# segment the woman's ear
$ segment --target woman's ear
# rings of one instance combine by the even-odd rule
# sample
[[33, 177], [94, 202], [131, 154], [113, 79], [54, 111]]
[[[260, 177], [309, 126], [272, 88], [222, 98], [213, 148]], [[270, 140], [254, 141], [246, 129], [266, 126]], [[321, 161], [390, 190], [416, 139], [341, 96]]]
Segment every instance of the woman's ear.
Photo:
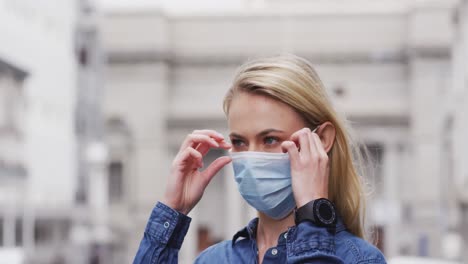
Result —
[[334, 125], [329, 121], [322, 123], [316, 132], [319, 136], [322, 142], [322, 144], [324, 148], [327, 153], [331, 150], [335, 141], [336, 131]]

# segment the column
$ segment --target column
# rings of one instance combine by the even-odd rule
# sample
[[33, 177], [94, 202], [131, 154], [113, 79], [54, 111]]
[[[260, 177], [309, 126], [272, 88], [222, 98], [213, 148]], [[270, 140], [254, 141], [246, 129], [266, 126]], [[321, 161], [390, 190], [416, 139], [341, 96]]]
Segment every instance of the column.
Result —
[[398, 247], [399, 243], [399, 233], [400, 211], [401, 206], [398, 194], [399, 177], [401, 177], [399, 167], [401, 164], [398, 159], [398, 145], [394, 142], [385, 143], [383, 158], [383, 185], [385, 189], [384, 200], [386, 211], [385, 234], [384, 240], [385, 250], [385, 254], [387, 258], [393, 257], [398, 255], [399, 251]]
[[226, 200], [225, 210], [226, 214], [226, 220], [225, 237], [230, 239], [239, 229], [247, 224], [243, 222], [245, 213], [243, 209], [242, 198], [238, 191], [237, 184], [234, 178], [234, 173], [232, 168], [232, 164], [223, 169], [223, 173], [222, 177], [224, 177]]
[[180, 252], [179, 259], [180, 264], [189, 264], [194, 263], [195, 258], [198, 256], [198, 236], [197, 232], [198, 228], [198, 210], [196, 205], [195, 208], [188, 214], [192, 219], [189, 229], [185, 238]]
[[[459, 125], [460, 130], [454, 139], [460, 143], [460, 153], [464, 153], [456, 160], [460, 163], [456, 165], [460, 168], [459, 175], [460, 179], [458, 182], [460, 187], [459, 194], [460, 213], [461, 217], [459, 225], [463, 242], [462, 249], [468, 249], [468, 196], [466, 188], [468, 185], [468, 167], [465, 162], [468, 158], [468, 140], [466, 137], [468, 130], [468, 122], [466, 118], [466, 114], [468, 110], [468, 65], [467, 61], [468, 57], [468, 0], [462, 0], [458, 11], [459, 23], [459, 39], [461, 47], [461, 51], [458, 56], [462, 56], [460, 63], [459, 62], [457, 71], [461, 72], [460, 81], [462, 92], [462, 98], [459, 102], [459, 109], [458, 114], [460, 126]], [[468, 250], [462, 250], [462, 263], [468, 263]]]
[[411, 204], [411, 210], [414, 217], [410, 227], [414, 237], [413, 243], [418, 246], [413, 253], [424, 256], [438, 257], [440, 253], [441, 221], [440, 208], [441, 194], [440, 183], [441, 177], [440, 168], [441, 162], [441, 129], [436, 129], [442, 127], [440, 111], [434, 106], [439, 105], [441, 96], [440, 91], [447, 87], [443, 87], [447, 82], [447, 76], [442, 74], [449, 66], [446, 60], [438, 58], [421, 56], [415, 56], [410, 62], [410, 108], [410, 139], [412, 150], [411, 175], [414, 188], [411, 198], [407, 201]]
[[26, 204], [24, 207], [23, 220], [23, 248], [24, 246], [26, 252], [34, 252], [35, 241], [34, 240], [34, 231], [35, 217], [33, 209], [30, 205]]
[[10, 247], [10, 248], [15, 246], [15, 218], [11, 210], [6, 210], [6, 212], [4, 215], [4, 223], [3, 227], [4, 241], [4, 247]]
[[168, 100], [167, 91], [167, 83], [168, 67], [165, 62], [155, 61], [146, 63], [125, 66], [126, 76], [133, 76], [122, 84], [128, 92], [127, 97], [130, 101], [139, 103], [124, 111], [128, 111], [127, 120], [132, 131], [133, 147], [134, 145], [132, 168], [133, 176], [131, 182], [131, 200], [134, 204], [133, 208], [134, 212], [130, 219], [134, 224], [129, 231], [131, 235], [128, 242], [129, 252], [129, 259], [133, 259], [135, 252], [140, 241], [150, 213], [155, 204], [163, 196], [173, 156], [169, 152], [166, 122], [167, 117], [166, 104]]
[[100, 259], [104, 260], [109, 259], [108, 255], [111, 236], [109, 225], [109, 201], [108, 178], [107, 167], [108, 155], [106, 146], [101, 142], [93, 142], [88, 146], [87, 153], [87, 160], [89, 163], [89, 201], [92, 225], [91, 239], [100, 247], [98, 254]]
[[[415, 6], [408, 15], [408, 73], [410, 132], [409, 140], [412, 155], [410, 176], [413, 188], [406, 199], [413, 217], [407, 225], [408, 232], [412, 233], [411, 245], [415, 246], [411, 253], [423, 256], [440, 257], [441, 253], [440, 239], [444, 220], [441, 213], [441, 200], [442, 196], [440, 187], [441, 177], [441, 151], [443, 127], [443, 117], [442, 110], [437, 106], [441, 105], [443, 96], [447, 94], [450, 74], [450, 47], [452, 39], [450, 35], [453, 31], [453, 22], [450, 18], [451, 11], [449, 3], [441, 3], [441, 7], [437, 9], [428, 9], [424, 3]], [[431, 27], [426, 26], [431, 23]]]

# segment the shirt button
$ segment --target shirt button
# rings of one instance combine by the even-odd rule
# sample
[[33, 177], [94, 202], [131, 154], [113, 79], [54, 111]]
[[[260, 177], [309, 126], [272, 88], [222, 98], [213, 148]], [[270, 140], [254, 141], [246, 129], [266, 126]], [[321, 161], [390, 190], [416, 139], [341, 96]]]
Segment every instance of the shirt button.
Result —
[[287, 239], [287, 233], [285, 233], [284, 236], [285, 239]]
[[272, 255], [276, 256], [278, 252], [279, 251], [275, 248], [276, 249], [272, 249], [271, 254], [272, 252]]
[[170, 225], [169, 222], [166, 221], [164, 224], [164, 228], [166, 228], [166, 230], [169, 226]]

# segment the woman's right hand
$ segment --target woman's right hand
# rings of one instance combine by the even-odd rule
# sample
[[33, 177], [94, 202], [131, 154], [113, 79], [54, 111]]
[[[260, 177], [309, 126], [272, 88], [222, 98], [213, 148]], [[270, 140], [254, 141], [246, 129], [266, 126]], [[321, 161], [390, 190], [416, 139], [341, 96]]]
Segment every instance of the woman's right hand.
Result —
[[173, 162], [164, 197], [162, 202], [173, 209], [187, 215], [200, 200], [206, 187], [214, 176], [218, 173], [221, 168], [228, 164], [232, 159], [228, 156], [223, 156], [218, 158], [203, 171], [199, 171], [203, 166], [203, 158], [211, 148], [231, 149], [231, 145], [225, 141], [223, 135], [213, 130], [196, 130], [187, 136]]

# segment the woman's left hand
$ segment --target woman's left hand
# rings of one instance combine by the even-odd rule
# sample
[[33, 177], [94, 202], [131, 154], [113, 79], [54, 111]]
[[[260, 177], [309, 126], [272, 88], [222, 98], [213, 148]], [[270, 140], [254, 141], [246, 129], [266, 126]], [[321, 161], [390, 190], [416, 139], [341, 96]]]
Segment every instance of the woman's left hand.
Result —
[[[329, 159], [319, 136], [308, 128], [304, 128], [292, 134], [290, 141], [284, 141], [281, 146], [283, 150], [289, 154], [291, 166], [292, 187], [296, 203], [298, 208], [313, 200], [321, 198], [328, 198], [329, 163]], [[299, 146], [299, 149], [296, 144], [297, 142]]]

